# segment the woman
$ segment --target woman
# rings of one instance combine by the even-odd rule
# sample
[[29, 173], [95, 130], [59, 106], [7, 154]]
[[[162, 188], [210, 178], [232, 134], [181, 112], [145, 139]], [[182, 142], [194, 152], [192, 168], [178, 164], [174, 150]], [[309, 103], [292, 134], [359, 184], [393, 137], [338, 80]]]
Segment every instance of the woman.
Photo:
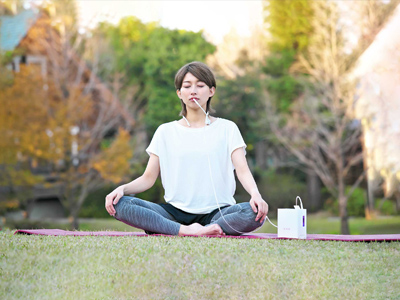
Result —
[[[121, 221], [135, 227], [143, 229], [148, 233], [157, 233], [175, 235], [237, 235], [255, 230], [262, 225], [268, 212], [268, 205], [262, 198], [247, 164], [245, 156], [245, 144], [238, 128], [232, 121], [209, 116], [211, 100], [216, 90], [216, 80], [208, 66], [199, 62], [192, 62], [180, 68], [175, 77], [176, 92], [182, 103], [181, 120], [163, 124], [157, 129], [149, 146], [146, 150], [150, 157], [144, 174], [131, 182], [118, 187], [106, 197], [106, 208], [109, 214]], [[165, 193], [164, 197], [167, 203], [158, 204], [123, 195], [140, 193], [152, 187], [160, 173]], [[235, 169], [239, 180], [251, 197], [249, 202], [236, 204], [233, 196], [236, 188], [234, 174]]]

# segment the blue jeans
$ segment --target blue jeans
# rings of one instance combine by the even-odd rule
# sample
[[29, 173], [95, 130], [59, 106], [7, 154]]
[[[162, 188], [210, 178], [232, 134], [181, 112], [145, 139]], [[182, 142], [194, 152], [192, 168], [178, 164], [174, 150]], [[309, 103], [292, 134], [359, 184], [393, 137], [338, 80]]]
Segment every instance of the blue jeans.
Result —
[[[114, 218], [131, 226], [145, 230], [147, 232], [172, 235], [178, 235], [181, 224], [160, 205], [133, 197], [123, 196], [115, 206], [116, 213]], [[218, 224], [226, 235], [239, 235], [243, 232], [251, 232], [263, 225], [263, 224], [255, 220], [257, 214], [252, 209], [249, 202], [245, 202], [222, 208], [220, 213], [219, 210], [213, 217], [208, 225]], [[221, 212], [224, 217], [222, 219]]]

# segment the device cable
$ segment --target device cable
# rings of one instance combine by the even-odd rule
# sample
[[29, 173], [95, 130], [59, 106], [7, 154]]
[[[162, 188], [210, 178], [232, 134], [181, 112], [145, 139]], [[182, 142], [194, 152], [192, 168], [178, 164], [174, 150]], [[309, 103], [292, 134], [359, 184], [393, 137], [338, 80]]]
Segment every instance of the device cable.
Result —
[[[221, 216], [227, 225], [233, 230], [238, 233], [251, 233], [259, 229], [258, 227], [254, 230], [250, 232], [243, 232], [236, 229], [231, 226], [227, 221], [221, 211], [218, 199], [216, 192], [213, 178], [211, 170], [211, 166], [209, 154], [207, 151], [208, 164], [209, 166], [210, 177], [213, 189], [214, 195], [215, 198], [217, 203], [218, 209], [221, 215]], [[208, 112], [206, 113], [199, 103], [194, 99], [195, 102], [201, 109], [206, 115], [206, 119], [205, 124], [210, 125], [211, 123]], [[203, 132], [203, 136], [204, 144], [206, 144], [205, 134], [206, 128], [208, 126], [205, 126]], [[268, 220], [270, 224], [277, 228], [277, 226], [273, 224], [270, 220], [266, 214], [266, 219]], [[186, 118], [184, 119], [188, 122]], [[296, 200], [296, 205], [297, 203], [297, 198]]]

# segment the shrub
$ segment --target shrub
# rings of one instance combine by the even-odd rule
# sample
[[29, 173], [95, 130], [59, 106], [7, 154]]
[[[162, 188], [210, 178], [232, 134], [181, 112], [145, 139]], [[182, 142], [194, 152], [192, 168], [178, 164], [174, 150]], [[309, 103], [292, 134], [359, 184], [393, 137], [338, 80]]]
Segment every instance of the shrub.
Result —
[[[305, 183], [298, 179], [298, 177], [290, 174], [279, 174], [275, 172], [259, 171], [255, 176], [258, 188], [265, 201], [269, 204], [269, 210], [272, 215], [277, 215], [277, 208], [293, 208], [295, 202], [296, 196], [300, 196], [305, 207], [307, 207], [307, 200], [305, 196], [307, 193], [307, 188]], [[239, 182], [237, 184], [237, 193], [234, 195], [237, 202], [249, 201], [250, 197], [244, 190]]]
[[[105, 218], [109, 217], [109, 215], [105, 208], [105, 198], [110, 192], [114, 190], [117, 186], [106, 186], [88, 195], [83, 204], [79, 214], [79, 218]], [[156, 182], [152, 188], [142, 193], [135, 195], [139, 198], [156, 203], [160, 203], [164, 201], [163, 198], [164, 192], [160, 178], [157, 178]]]
[[388, 199], [376, 199], [375, 203], [375, 207], [381, 214], [386, 215], [395, 215], [397, 214], [396, 210], [396, 206], [394, 202]]
[[[356, 188], [348, 200], [347, 206], [348, 216], [352, 216], [363, 217], [365, 216], [365, 211], [366, 193], [364, 189], [360, 188]], [[338, 199], [329, 198], [325, 203], [325, 209], [336, 215], [339, 215], [339, 206]], [[345, 191], [347, 194], [352, 187], [346, 187]]]
[[0, 215], [4, 215], [6, 212], [10, 212], [19, 210], [21, 205], [20, 206], [20, 202], [18, 199], [12, 198], [14, 199], [10, 199], [0, 200]]
[[160, 177], [156, 179], [156, 181], [152, 188], [144, 192], [137, 194], [136, 197], [137, 197], [144, 200], [156, 203], [164, 203], [164, 191]]
[[105, 218], [109, 217], [109, 215], [105, 208], [105, 198], [107, 194], [111, 192], [115, 188], [108, 186], [103, 188], [89, 194], [85, 200], [79, 213], [79, 218]]
[[25, 219], [21, 220], [12, 220], [6, 219], [5, 225], [7, 228], [14, 229], [44, 229], [42, 228], [51, 229], [55, 229], [60, 228], [59, 224], [55, 223], [54, 224], [50, 222], [46, 221], [34, 220]]

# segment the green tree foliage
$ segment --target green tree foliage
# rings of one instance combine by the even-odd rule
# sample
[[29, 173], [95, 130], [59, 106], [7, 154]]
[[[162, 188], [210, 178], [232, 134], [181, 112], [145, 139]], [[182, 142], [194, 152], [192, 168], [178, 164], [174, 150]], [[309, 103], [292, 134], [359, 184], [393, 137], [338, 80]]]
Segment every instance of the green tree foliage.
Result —
[[[348, 203], [347, 207], [349, 216], [361, 217], [365, 217], [365, 203], [366, 193], [364, 189], [358, 187], [353, 191], [351, 195], [348, 199]], [[325, 208], [334, 214], [339, 216], [339, 203], [338, 199], [332, 197], [327, 200], [325, 204]], [[346, 192], [350, 192], [351, 188], [350, 186], [346, 187]]]
[[264, 8], [267, 16], [265, 20], [270, 36], [269, 46], [271, 51], [265, 62], [264, 72], [270, 76], [267, 85], [268, 90], [273, 98], [275, 99], [277, 108], [281, 111], [287, 112], [292, 102], [301, 92], [301, 86], [295, 78], [289, 73], [289, 69], [296, 59], [297, 54], [304, 52], [307, 48], [312, 31], [311, 21], [313, 16], [312, 6], [309, 1], [304, 0], [294, 1], [287, 0], [277, 1], [265, 1]]
[[313, 14], [312, 8], [310, 1], [304, 0], [293, 1], [291, 0], [283, 0], [277, 1], [271, 0], [273, 1], [265, 1], [266, 21], [269, 26], [269, 32], [271, 36], [271, 40], [270, 44], [272, 52], [277, 52], [285, 49], [289, 50], [294, 49], [292, 50], [302, 51], [306, 49], [309, 42], [310, 35], [312, 34], [312, 28], [310, 20]]
[[294, 76], [289, 73], [289, 68], [295, 61], [295, 50], [282, 49], [282, 51], [274, 53], [267, 57], [264, 72], [269, 75], [269, 79], [267, 82], [267, 89], [273, 97], [279, 110], [285, 112], [288, 110], [293, 100], [300, 94], [302, 90], [301, 86]]
[[105, 38], [109, 39], [114, 57], [113, 62], [114, 71], [123, 74], [120, 93], [123, 94], [134, 88], [133, 92], [135, 111], [131, 111], [139, 121], [145, 122], [150, 136], [161, 123], [176, 119], [181, 108], [173, 84], [175, 74], [180, 67], [191, 61], [204, 61], [207, 55], [215, 51], [215, 46], [205, 41], [201, 32], [195, 33], [182, 30], [171, 30], [160, 26], [156, 23], [145, 24], [135, 17], [123, 18], [117, 26], [106, 23], [101, 24], [97, 30], [103, 34]]
[[237, 75], [237, 77], [232, 79], [218, 78], [217, 91], [212, 107], [216, 110], [218, 116], [224, 118], [230, 119], [236, 123], [240, 129], [247, 146], [248, 157], [254, 158], [253, 151], [256, 143], [266, 135], [262, 133], [265, 127], [263, 123], [265, 119], [265, 115], [261, 99], [264, 79], [260, 74], [259, 70], [248, 57], [246, 50], [242, 50], [236, 64], [244, 70], [243, 75]]

